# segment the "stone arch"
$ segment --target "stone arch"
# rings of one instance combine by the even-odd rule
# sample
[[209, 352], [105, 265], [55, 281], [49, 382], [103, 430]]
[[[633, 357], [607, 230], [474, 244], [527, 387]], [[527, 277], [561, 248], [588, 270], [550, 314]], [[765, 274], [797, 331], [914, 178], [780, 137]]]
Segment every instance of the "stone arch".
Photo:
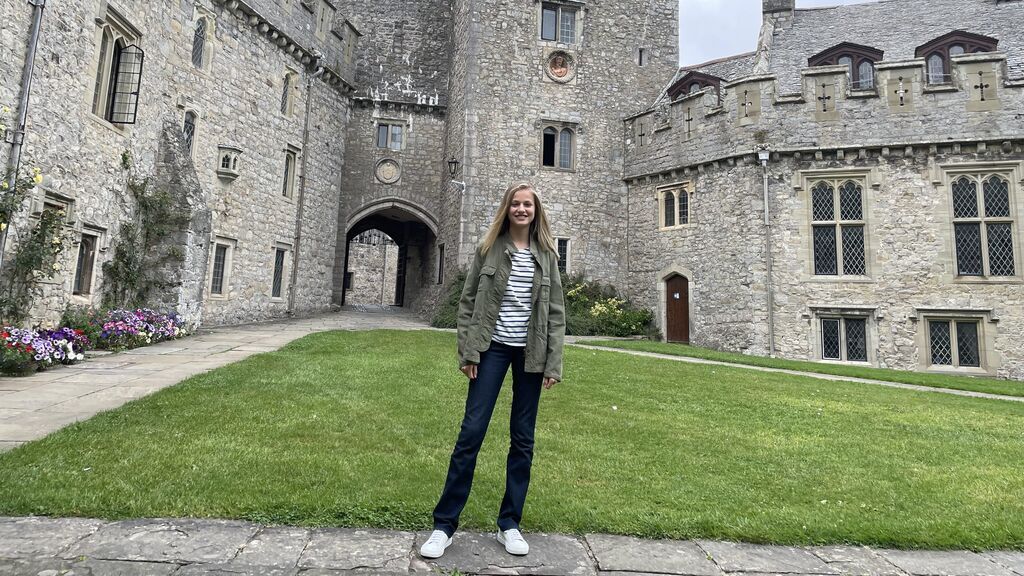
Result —
[[657, 317], [662, 334], [662, 341], [668, 341], [667, 326], [667, 281], [675, 276], [682, 276], [688, 280], [689, 286], [687, 303], [689, 312], [688, 319], [688, 326], [691, 342], [693, 341], [693, 334], [694, 288], [695, 284], [693, 272], [686, 267], [676, 263], [672, 263], [659, 271], [657, 275], [657, 282], [658, 304]]
[[350, 268], [350, 252], [352, 240], [364, 232], [377, 229], [392, 239], [398, 245], [394, 299], [394, 305], [418, 309], [421, 305], [420, 299], [428, 288], [423, 279], [427, 277], [427, 272], [433, 265], [429, 256], [434, 248], [438, 234], [438, 220], [426, 207], [413, 201], [396, 197], [385, 197], [368, 202], [353, 210], [345, 223], [344, 246], [338, 253], [343, 255], [339, 263], [342, 274], [335, 278], [335, 303], [345, 304], [346, 288], [352, 285], [353, 279]]

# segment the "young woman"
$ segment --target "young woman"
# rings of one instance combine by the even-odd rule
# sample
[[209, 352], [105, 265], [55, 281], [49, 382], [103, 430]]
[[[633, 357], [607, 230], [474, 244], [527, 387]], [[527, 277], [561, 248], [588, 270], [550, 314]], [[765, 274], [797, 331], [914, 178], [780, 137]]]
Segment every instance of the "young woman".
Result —
[[419, 551], [426, 558], [439, 558], [450, 544], [470, 491], [476, 462], [503, 380], [510, 366], [514, 377], [505, 493], [497, 520], [497, 539], [510, 554], [525, 555], [530, 549], [519, 529], [530, 477], [536, 417], [542, 387], [548, 389], [561, 379], [562, 351], [564, 336], [564, 304], [555, 245], [540, 198], [531, 185], [522, 183], [510, 186], [469, 270], [459, 306], [457, 339], [460, 370], [469, 378], [468, 398], [460, 433], [452, 455], [444, 488], [434, 512], [434, 531]]

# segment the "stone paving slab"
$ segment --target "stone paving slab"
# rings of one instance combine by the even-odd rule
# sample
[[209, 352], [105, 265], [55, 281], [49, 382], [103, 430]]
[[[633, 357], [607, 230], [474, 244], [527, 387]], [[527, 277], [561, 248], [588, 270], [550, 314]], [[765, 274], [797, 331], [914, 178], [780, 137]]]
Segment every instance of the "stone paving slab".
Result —
[[833, 546], [810, 547], [810, 551], [845, 576], [905, 576], [904, 572], [871, 550], [865, 547]]
[[95, 559], [68, 560], [52, 558], [0, 560], [0, 574], [8, 576], [168, 576], [180, 568], [178, 564], [93, 560]]
[[208, 564], [191, 564], [182, 567], [176, 572], [174, 572], [174, 576], [294, 576], [299, 573], [299, 569], [295, 567], [259, 566], [243, 566]]
[[831, 567], [807, 549], [783, 546], [771, 546], [717, 541], [697, 540], [698, 544], [720, 568], [728, 572], [751, 572], [789, 574], [840, 574], [837, 569]]
[[[455, 570], [465, 573], [500, 575], [567, 576], [593, 576], [596, 572], [582, 541], [567, 535], [531, 533], [526, 535], [531, 549], [527, 556], [513, 556], [508, 554], [496, 540], [495, 533], [457, 532], [453, 539], [453, 543], [439, 559], [426, 561], [416, 554], [413, 567], [414, 572], [434, 571], [434, 567], [444, 572]], [[429, 537], [430, 532], [420, 532], [416, 534], [415, 551]]]
[[585, 538], [602, 572], [615, 571], [635, 571], [662, 574], [673, 574], [691, 576], [715, 576], [723, 573], [693, 541], [654, 540], [643, 540], [629, 537], [594, 534], [588, 534]]
[[987, 552], [980, 555], [1022, 576], [1024, 576], [1024, 552]]
[[209, 563], [222, 563], [231, 560], [258, 530], [258, 526], [250, 523], [221, 520], [171, 519], [147, 519], [115, 522], [104, 525], [93, 534], [68, 549], [62, 556], [68, 558], [84, 556], [98, 559], [188, 563], [200, 562]]
[[21, 518], [1, 517], [0, 522], [0, 558], [29, 558], [37, 556], [56, 556], [78, 541], [94, 533], [105, 522], [94, 519], [62, 518], [41, 518], [31, 517]]
[[880, 550], [879, 554], [904, 571], [914, 576], [1017, 576], [1010, 570], [998, 564], [991, 559], [969, 551], [918, 551]]
[[310, 540], [310, 530], [302, 528], [282, 527], [267, 527], [258, 532], [244, 547], [238, 555], [229, 563], [233, 566], [297, 566], [300, 556]]
[[410, 555], [414, 538], [413, 533], [376, 530], [329, 528], [312, 530], [309, 542], [299, 557], [298, 564], [299, 568], [324, 568], [342, 570], [366, 569], [390, 573], [410, 571]]

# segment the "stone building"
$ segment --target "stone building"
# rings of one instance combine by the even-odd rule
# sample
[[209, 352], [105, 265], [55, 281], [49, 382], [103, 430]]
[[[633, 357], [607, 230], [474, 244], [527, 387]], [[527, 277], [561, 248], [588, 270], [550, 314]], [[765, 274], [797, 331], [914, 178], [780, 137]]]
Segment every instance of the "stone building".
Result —
[[[394, 244], [394, 271], [383, 291], [394, 303], [429, 315], [456, 271], [469, 261], [509, 183], [533, 181], [549, 209], [563, 268], [609, 283], [653, 310], [666, 339], [762, 355], [1024, 378], [1024, 282], [1021, 225], [1024, 220], [1024, 2], [1017, 0], [887, 0], [835, 8], [797, 9], [794, 0], [764, 0], [757, 51], [693, 67], [678, 68], [678, 0], [68, 0], [46, 3], [21, 165], [41, 167], [47, 177], [15, 224], [7, 254], [43, 209], [64, 206], [78, 243], [65, 255], [66, 273], [47, 286], [34, 317], [51, 320], [69, 303], [96, 304], [121, 226], [140, 213], [131, 191], [140, 180], [171, 195], [188, 222], [168, 240], [182, 255], [158, 301], [206, 323], [231, 323], [322, 311], [345, 303], [362, 288], [357, 276], [369, 261], [361, 238], [383, 232]], [[4, 52], [17, 56], [0, 61], [0, 102], [17, 109], [34, 0], [0, 0]]]
[[1024, 378], [1024, 233], [1024, 2], [988, 0], [890, 0], [830, 8], [796, 9], [792, 0], [763, 0], [763, 24], [756, 52], [680, 70], [648, 110], [627, 119], [626, 173], [630, 211], [627, 245], [628, 292], [655, 311], [668, 339], [763, 355], [890, 367]]

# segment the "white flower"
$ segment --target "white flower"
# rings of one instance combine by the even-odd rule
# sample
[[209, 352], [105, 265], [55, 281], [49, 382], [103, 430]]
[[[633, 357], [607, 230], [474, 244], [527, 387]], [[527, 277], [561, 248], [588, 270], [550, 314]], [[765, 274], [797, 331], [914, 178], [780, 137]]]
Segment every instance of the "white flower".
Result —
[[4, 106], [0, 107], [0, 114], [6, 115], [10, 113], [11, 112], [11, 108], [7, 106]]

